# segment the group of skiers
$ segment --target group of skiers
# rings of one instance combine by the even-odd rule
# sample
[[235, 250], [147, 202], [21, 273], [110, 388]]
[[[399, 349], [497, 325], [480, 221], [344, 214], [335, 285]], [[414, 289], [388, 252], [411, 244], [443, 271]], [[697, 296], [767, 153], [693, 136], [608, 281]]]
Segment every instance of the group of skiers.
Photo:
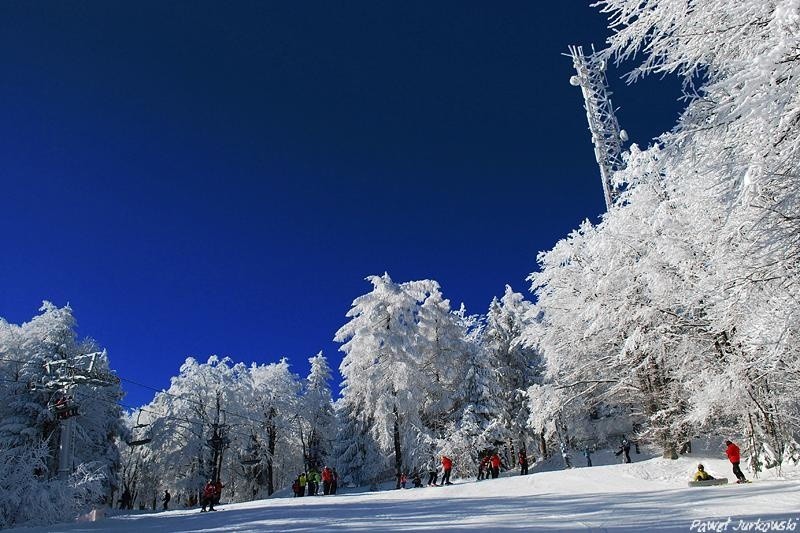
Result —
[[[488, 479], [490, 475], [492, 479], [498, 478], [501, 469], [507, 469], [497, 452], [490, 453], [492, 454], [487, 453], [482, 457], [479, 463], [477, 481]], [[523, 475], [528, 473], [528, 459], [525, 451], [519, 451], [518, 462]]]
[[338, 486], [338, 474], [335, 469], [325, 466], [320, 473], [313, 467], [306, 473], [300, 473], [294, 481], [292, 485], [293, 492], [295, 497], [310, 496], [319, 494], [320, 481], [323, 488], [323, 495], [331, 495], [335, 494]]
[[214, 505], [219, 504], [222, 489], [225, 485], [218, 479], [215, 483], [213, 480], [209, 479], [204, 487], [202, 495], [202, 505], [201, 512], [211, 511], [215, 511]]
[[[300, 473], [294, 481], [292, 487], [295, 497], [318, 495], [321, 481], [323, 495], [335, 495], [338, 485], [338, 475], [335, 469], [326, 466], [319, 472], [313, 467], [306, 473]], [[432, 457], [427, 466], [429, 475], [427, 486], [453, 485], [450, 480], [453, 464], [451, 457], [443, 455], [439, 461]], [[494, 451], [483, 455], [479, 463], [477, 479], [479, 481], [490, 478], [495, 479], [499, 477], [501, 469], [507, 469], [498, 453]], [[214, 505], [219, 503], [223, 484], [219, 481], [208, 480], [203, 490], [201, 512], [215, 511]], [[725, 452], [733, 467], [733, 471], [737, 478], [737, 483], [748, 483], [740, 468], [740, 451], [737, 445], [728, 439]], [[639, 454], [638, 443], [623, 439], [616, 455], [622, 455], [625, 463], [631, 463], [630, 452], [632, 444]], [[529, 471], [529, 459], [524, 449], [518, 452], [519, 475], [527, 475]], [[705, 471], [704, 465], [700, 464], [693, 478], [696, 481], [715, 479]], [[420, 488], [423, 484], [419, 474], [415, 471], [412, 475], [413, 487]], [[402, 473], [398, 480], [401, 487], [405, 489], [409, 479], [406, 473]], [[587, 466], [591, 466], [591, 452], [587, 446], [584, 454], [587, 460]], [[163, 499], [165, 511], [170, 500], [169, 492], [165, 491]], [[439, 473], [439, 462], [441, 466], [442, 475], [441, 484], [437, 484]], [[123, 494], [123, 501], [127, 498]]]

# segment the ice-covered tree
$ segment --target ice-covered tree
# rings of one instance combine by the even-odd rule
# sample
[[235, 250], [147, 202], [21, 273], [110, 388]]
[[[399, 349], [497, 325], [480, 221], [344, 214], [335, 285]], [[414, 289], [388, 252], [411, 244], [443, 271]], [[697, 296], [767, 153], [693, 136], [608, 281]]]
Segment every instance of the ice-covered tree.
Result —
[[[522, 295], [513, 291], [510, 286], [506, 286], [504, 295], [500, 299], [494, 298], [490, 305], [486, 320], [486, 329], [483, 336], [483, 352], [493, 371], [491, 375], [498, 381], [494, 388], [499, 392], [497, 418], [489, 429], [494, 433], [492, 437], [494, 446], [504, 446], [507, 454], [514, 454], [516, 450], [524, 450], [532, 440], [538, 436], [536, 430], [528, 425], [529, 414], [526, 393], [528, 387], [540, 381], [544, 369], [538, 351], [528, 341], [525, 333], [533, 319], [532, 304], [524, 299]], [[513, 457], [507, 456], [505, 464], [513, 464]]]
[[627, 191], [597, 226], [585, 225], [540, 258], [541, 272], [532, 276], [545, 328], [538, 332], [551, 374], [561, 385], [579, 389], [566, 397], [617, 400], [645, 424], [643, 433], [668, 449], [687, 435], [708, 429], [749, 435], [753, 453], [767, 446], [778, 455], [796, 432], [797, 396], [798, 279], [796, 275], [800, 246], [798, 158], [800, 151], [800, 97], [794, 87], [800, 68], [799, 42], [800, 14], [794, 0], [725, 2], [721, 0], [678, 1], [603, 0], [597, 4], [609, 15], [614, 32], [605, 53], [620, 60], [640, 60], [630, 76], [631, 81], [649, 73], [671, 73], [685, 78], [689, 102], [675, 129], [646, 150], [631, 149], [625, 170], [614, 178]]
[[298, 414], [302, 422], [300, 430], [307, 448], [306, 453], [309, 464], [319, 469], [326, 463], [332, 452], [332, 444], [336, 437], [335, 420], [331, 391], [329, 383], [331, 378], [331, 370], [324, 355], [320, 352], [309, 360], [311, 366], [309, 375], [305, 381], [303, 393], [299, 403]]
[[251, 395], [246, 401], [259, 423], [249, 430], [255, 435], [264, 457], [265, 468], [263, 478], [266, 485], [266, 493], [270, 496], [279, 487], [287, 485], [300, 468], [304, 468], [305, 462], [302, 452], [303, 441], [301, 416], [302, 404], [299, 397], [302, 385], [298, 377], [290, 371], [288, 361], [284, 358], [277, 363], [265, 365], [252, 366], [249, 371], [251, 383]]
[[[373, 286], [372, 292], [357, 298], [347, 316], [351, 320], [336, 333], [335, 340], [342, 343], [341, 349], [345, 354], [340, 370], [343, 377], [342, 402], [345, 413], [357, 415], [364, 424], [369, 417], [369, 431], [383, 453], [393, 455], [393, 466], [398, 488], [402, 471], [426, 461], [432, 436], [422, 417], [422, 409], [431, 397], [431, 391], [436, 385], [430, 377], [447, 369], [426, 367], [428, 363], [436, 365], [436, 357], [442, 357], [446, 342], [443, 336], [439, 345], [431, 349], [431, 341], [437, 341], [435, 333], [425, 331], [420, 318], [427, 315], [440, 316], [440, 312], [433, 309], [438, 304], [433, 304], [423, 311], [423, 305], [429, 297], [439, 299], [439, 284], [430, 280], [396, 283], [387, 274], [367, 278]], [[355, 406], [369, 406], [368, 410], [359, 412]], [[436, 326], [431, 323], [426, 324], [436, 331]]]
[[443, 449], [454, 461], [454, 475], [473, 476], [481, 456], [493, 448], [498, 438], [497, 422], [501, 417], [500, 399], [502, 395], [496, 370], [491, 365], [483, 347], [483, 336], [485, 329], [485, 318], [478, 315], [467, 315], [463, 307], [455, 313], [462, 323], [462, 327], [465, 332], [462, 358], [466, 371], [462, 385], [455, 389], [460, 405], [453, 431], [445, 437]]
[[[44, 301], [38, 316], [19, 326], [0, 320], [0, 368], [4, 383], [0, 390], [0, 441], [3, 451], [0, 476], [4, 481], [0, 520], [4, 526], [17, 525], [28, 522], [45, 524], [70, 518], [109, 497], [117, 483], [119, 457], [113, 440], [122, 432], [121, 411], [116, 402], [122, 397], [119, 383], [110, 373], [108, 355], [92, 340], [78, 340], [75, 330], [76, 323], [69, 305], [61, 308]], [[71, 435], [75, 444], [73, 453], [65, 455], [61, 464], [58, 445], [67, 422], [56, 417], [56, 403], [69, 399]], [[87, 366], [92, 361], [92, 372]], [[59, 473], [59, 465], [65, 468]]]

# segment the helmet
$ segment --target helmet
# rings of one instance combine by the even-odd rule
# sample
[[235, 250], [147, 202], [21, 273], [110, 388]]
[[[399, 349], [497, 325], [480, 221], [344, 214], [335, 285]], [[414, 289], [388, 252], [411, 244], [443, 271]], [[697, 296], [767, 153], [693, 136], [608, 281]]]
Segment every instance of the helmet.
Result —
[[698, 464], [697, 468], [701, 471], [704, 470], [704, 465], [702, 464]]

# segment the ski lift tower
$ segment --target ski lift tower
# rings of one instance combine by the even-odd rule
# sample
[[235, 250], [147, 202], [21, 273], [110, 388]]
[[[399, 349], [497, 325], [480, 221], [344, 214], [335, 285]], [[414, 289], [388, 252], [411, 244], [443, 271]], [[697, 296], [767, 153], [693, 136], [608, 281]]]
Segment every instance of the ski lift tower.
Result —
[[622, 144], [628, 140], [626, 131], [620, 129], [610, 97], [612, 93], [609, 89], [605, 73], [607, 64], [605, 56], [596, 53], [593, 46], [591, 55], [585, 55], [581, 46], [569, 46], [570, 55], [577, 73], [570, 78], [571, 85], [580, 87], [584, 98], [586, 114], [594, 146], [596, 159], [600, 170], [606, 206], [609, 210], [617, 197], [611, 182], [614, 172], [623, 169], [625, 165], [622, 158]]
[[105, 387], [120, 383], [119, 378], [113, 373], [97, 368], [97, 360], [98, 356], [106, 357], [103, 351], [45, 363], [46, 379], [44, 385], [45, 389], [61, 395], [59, 400], [54, 404], [53, 409], [61, 423], [58, 475], [60, 479], [67, 479], [72, 472], [74, 457], [74, 434], [75, 418], [79, 413], [77, 404], [72, 394], [77, 385], [91, 385]]

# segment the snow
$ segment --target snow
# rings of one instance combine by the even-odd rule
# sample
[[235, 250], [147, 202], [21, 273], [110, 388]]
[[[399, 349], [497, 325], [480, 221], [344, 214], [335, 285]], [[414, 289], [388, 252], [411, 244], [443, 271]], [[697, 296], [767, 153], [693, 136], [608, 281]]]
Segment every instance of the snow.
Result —
[[[341, 531], [515, 530], [587, 531], [711, 531], [714, 526], [722, 531], [751, 530], [767, 531], [764, 520], [783, 520], [783, 530], [794, 530], [800, 522], [800, 467], [784, 468], [782, 479], [769, 472], [751, 484], [696, 488], [688, 488], [687, 483], [698, 462], [702, 462], [713, 476], [733, 478], [728, 461], [708, 454], [671, 460], [655, 458], [629, 464], [614, 464], [566, 470], [537, 471], [528, 476], [519, 476], [514, 471], [499, 479], [481, 481], [461, 480], [452, 486], [351, 493], [304, 498], [281, 497], [239, 504], [221, 504], [219, 512], [201, 514], [198, 509], [111, 515], [93, 523], [82, 522], [39, 528], [18, 529], [24, 532], [116, 532], [139, 531], [156, 532]], [[593, 456], [593, 461], [606, 462], [615, 458], [607, 452]], [[556, 467], [554, 461], [536, 468]]]

